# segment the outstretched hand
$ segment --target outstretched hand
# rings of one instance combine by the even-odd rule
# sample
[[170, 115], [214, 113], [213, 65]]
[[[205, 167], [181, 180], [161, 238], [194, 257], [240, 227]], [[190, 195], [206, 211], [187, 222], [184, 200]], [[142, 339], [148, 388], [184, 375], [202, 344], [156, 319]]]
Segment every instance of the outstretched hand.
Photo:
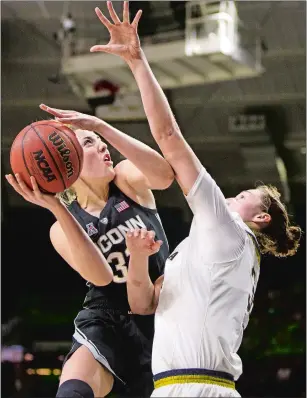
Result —
[[92, 52], [98, 52], [100, 51], [120, 56], [126, 61], [140, 58], [141, 51], [140, 42], [137, 31], [139, 21], [141, 17], [142, 12], [140, 9], [135, 16], [134, 20], [130, 24], [129, 2], [125, 0], [123, 8], [123, 21], [120, 20], [114, 9], [111, 1], [107, 1], [107, 5], [113, 24], [105, 17], [99, 8], [95, 8], [95, 12], [102, 23], [108, 30], [110, 34], [110, 42], [106, 45], [95, 45], [89, 50]]
[[70, 124], [81, 129], [86, 130], [93, 131], [97, 131], [99, 126], [103, 122], [99, 118], [71, 110], [63, 110], [46, 106], [45, 104], [41, 104], [40, 109], [47, 112], [52, 115], [55, 116], [56, 120], [64, 124]]
[[139, 229], [137, 228], [132, 231], [128, 231], [126, 235], [126, 244], [129, 251], [130, 255], [142, 255], [149, 256], [154, 254], [158, 252], [163, 242], [161, 240], [155, 241], [155, 231], [148, 231], [145, 229]]
[[36, 181], [35, 177], [32, 176], [30, 177], [31, 181], [32, 189], [29, 188], [25, 182], [24, 182], [19, 174], [16, 174], [15, 177], [10, 174], [5, 176], [7, 180], [14, 189], [19, 194], [27, 201], [52, 211], [59, 205], [60, 205], [60, 201], [52, 194], [45, 194], [41, 192]]

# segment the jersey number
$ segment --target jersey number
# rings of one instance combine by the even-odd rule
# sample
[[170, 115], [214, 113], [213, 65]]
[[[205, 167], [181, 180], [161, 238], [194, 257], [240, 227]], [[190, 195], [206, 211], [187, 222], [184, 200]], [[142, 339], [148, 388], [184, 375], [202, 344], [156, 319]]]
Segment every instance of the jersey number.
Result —
[[[111, 252], [107, 258], [107, 260], [110, 265], [114, 264], [114, 265], [116, 269], [119, 273], [119, 275], [114, 275], [112, 280], [116, 283], [125, 283], [127, 280], [128, 269], [126, 264], [127, 262], [122, 252]], [[129, 253], [127, 248], [125, 251], [125, 256], [129, 258]]]

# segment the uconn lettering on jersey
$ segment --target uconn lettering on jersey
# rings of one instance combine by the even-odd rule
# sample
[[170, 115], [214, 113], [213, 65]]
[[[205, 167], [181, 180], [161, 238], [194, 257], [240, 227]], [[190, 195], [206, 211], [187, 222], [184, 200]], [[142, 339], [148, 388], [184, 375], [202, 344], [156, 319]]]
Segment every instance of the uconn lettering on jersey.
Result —
[[98, 239], [97, 244], [100, 248], [103, 254], [104, 254], [110, 251], [113, 245], [120, 244], [125, 240], [125, 236], [128, 231], [132, 229], [139, 228], [146, 228], [146, 226], [139, 215], [134, 218], [130, 218], [129, 220], [125, 221], [125, 225], [121, 224], [114, 228], [110, 229], [107, 233], [103, 235]]

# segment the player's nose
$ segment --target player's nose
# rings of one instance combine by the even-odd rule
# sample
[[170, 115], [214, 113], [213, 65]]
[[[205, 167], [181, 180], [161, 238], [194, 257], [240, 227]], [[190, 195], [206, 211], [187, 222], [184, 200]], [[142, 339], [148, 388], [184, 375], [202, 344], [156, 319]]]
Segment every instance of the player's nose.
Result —
[[99, 152], [103, 152], [106, 151], [107, 147], [107, 146], [104, 142], [100, 141], [98, 144], [98, 150]]

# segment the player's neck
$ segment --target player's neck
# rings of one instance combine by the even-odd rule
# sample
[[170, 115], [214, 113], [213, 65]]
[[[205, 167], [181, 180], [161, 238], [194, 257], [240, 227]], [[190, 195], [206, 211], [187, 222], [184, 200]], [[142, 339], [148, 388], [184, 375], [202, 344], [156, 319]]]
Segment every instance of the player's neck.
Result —
[[108, 200], [109, 194], [109, 182], [99, 179], [99, 181], [95, 180], [86, 180], [79, 179], [76, 184], [75, 189], [77, 194], [78, 202], [82, 208], [89, 210], [94, 210], [98, 208], [103, 208]]

